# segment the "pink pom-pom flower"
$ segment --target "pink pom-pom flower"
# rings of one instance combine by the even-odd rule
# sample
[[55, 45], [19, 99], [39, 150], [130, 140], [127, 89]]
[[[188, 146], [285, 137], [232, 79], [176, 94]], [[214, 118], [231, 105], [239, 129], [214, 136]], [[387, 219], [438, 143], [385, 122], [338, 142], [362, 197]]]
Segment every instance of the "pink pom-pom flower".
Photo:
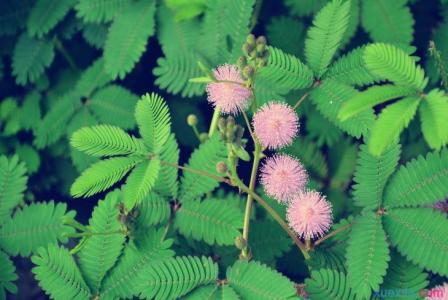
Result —
[[244, 86], [244, 82], [237, 67], [233, 65], [225, 64], [214, 70], [214, 75], [217, 82], [210, 82], [207, 86], [208, 101], [213, 104], [214, 107], [219, 108], [221, 112], [235, 115], [242, 111], [246, 110], [249, 105], [252, 94], [251, 90]]
[[291, 227], [300, 237], [304, 237], [306, 239], [322, 236], [328, 231], [332, 223], [332, 206], [318, 191], [301, 191], [292, 199], [287, 210], [287, 218]]
[[263, 146], [272, 149], [277, 149], [292, 143], [298, 132], [299, 128], [298, 118], [293, 108], [285, 103], [270, 102], [260, 108], [254, 116], [253, 121], [253, 125], [255, 134]]
[[448, 300], [448, 283], [444, 283], [443, 285], [436, 286], [426, 292], [426, 299], [429, 300]]
[[275, 155], [272, 157], [266, 159], [261, 169], [261, 181], [266, 194], [280, 202], [287, 202], [298, 192], [304, 188], [308, 181], [308, 176], [306, 171], [302, 164], [297, 160], [287, 155], [283, 154], [281, 155]]

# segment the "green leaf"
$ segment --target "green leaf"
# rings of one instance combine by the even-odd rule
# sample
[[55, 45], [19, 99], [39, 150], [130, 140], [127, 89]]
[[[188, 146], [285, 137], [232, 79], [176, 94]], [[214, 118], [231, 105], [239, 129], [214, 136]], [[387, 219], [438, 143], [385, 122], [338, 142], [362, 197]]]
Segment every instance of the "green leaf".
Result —
[[162, 163], [160, 171], [154, 187], [154, 190], [163, 196], [167, 197], [176, 198], [178, 193], [178, 168], [173, 166], [179, 164], [180, 151], [174, 135], [175, 134], [170, 134], [165, 144], [161, 149], [160, 158], [163, 163]]
[[136, 228], [144, 228], [159, 224], [164, 222], [168, 220], [170, 216], [171, 212], [170, 204], [167, 200], [155, 193], [149, 193], [141, 202], [137, 208], [138, 212], [138, 215], [135, 221]]
[[89, 224], [89, 230], [93, 235], [88, 237], [79, 254], [79, 262], [82, 274], [92, 291], [95, 292], [99, 291], [102, 282], [107, 273], [115, 264], [121, 253], [125, 239], [124, 230], [119, 218], [120, 211], [118, 205], [120, 201], [121, 194], [118, 190], [107, 194], [104, 200], [99, 201], [92, 214]]
[[88, 197], [100, 192], [104, 191], [123, 178], [134, 166], [143, 161], [143, 157], [116, 157], [100, 161], [92, 165], [81, 174], [72, 185], [69, 193], [74, 197], [78, 198], [83, 196]]
[[362, 92], [357, 94], [352, 98], [343, 104], [338, 116], [341, 121], [343, 121], [371, 108], [387, 101], [405, 96], [409, 96], [415, 94], [415, 90], [411, 88], [407, 87], [391, 85], [383, 85], [379, 86], [373, 86]]
[[196, 289], [184, 297], [185, 300], [239, 300], [241, 299], [234, 289], [229, 286], [230, 285], [225, 284], [221, 285], [214, 284], [205, 286]]
[[226, 273], [228, 284], [240, 295], [242, 299], [298, 299], [296, 296], [296, 290], [293, 283], [287, 278], [276, 271], [267, 267], [267, 266], [254, 261], [250, 262], [244, 261], [237, 261], [234, 265], [228, 268]]
[[[386, 276], [384, 277], [384, 281], [379, 291], [392, 290], [404, 290], [409, 291], [408, 295], [415, 295], [413, 299], [418, 299], [417, 296], [421, 290], [425, 289], [428, 285], [427, 274], [423, 272], [423, 270], [410, 262], [400, 255], [395, 252], [392, 252], [391, 259]], [[383, 297], [381, 298], [391, 300], [397, 298], [392, 296], [390, 297]]]
[[40, 107], [41, 97], [40, 93], [34, 91], [27, 94], [22, 105], [20, 115], [21, 113], [21, 124], [24, 129], [29, 130], [34, 129], [37, 123], [41, 122], [41, 109]]
[[294, 89], [301, 89], [309, 87], [313, 84], [313, 74], [311, 70], [296, 57], [290, 54], [285, 53], [281, 50], [273, 47], [268, 47], [269, 55], [267, 65], [261, 69], [257, 76], [261, 76], [278, 89], [285, 89], [289, 90]]
[[394, 44], [403, 47], [409, 46], [412, 42], [413, 38], [413, 30], [414, 20], [411, 12], [409, 8], [406, 4], [407, 0], [396, 0], [392, 1], [386, 0], [363, 0], [361, 19], [363, 27], [369, 34], [373, 41], [378, 42], [382, 42]]
[[17, 84], [24, 85], [29, 82], [32, 83], [36, 82], [44, 72], [52, 63], [54, 56], [54, 46], [52, 41], [45, 39], [40, 39], [40, 40], [30, 37], [25, 33], [20, 36], [14, 49], [12, 60], [12, 72], [16, 79]]
[[109, 30], [104, 49], [105, 70], [115, 79], [118, 78], [123, 79], [127, 73], [131, 71], [139, 60], [141, 56], [146, 49], [148, 39], [154, 32], [154, 25], [155, 1], [151, 0], [141, 0], [136, 2], [129, 2], [115, 18]]
[[83, 37], [88, 44], [98, 49], [103, 49], [107, 36], [108, 30], [108, 26], [104, 24], [87, 23], [84, 27], [82, 33]]
[[347, 54], [341, 57], [335, 62], [330, 66], [328, 70], [323, 77], [325, 79], [331, 79], [336, 80], [349, 85], [359, 85], [361, 86], [375, 83], [380, 81], [381, 77], [376, 76], [376, 75], [369, 71], [363, 58], [364, 54], [365, 47], [358, 47]]
[[118, 126], [124, 129], [131, 129], [135, 127], [134, 110], [138, 100], [137, 96], [121, 86], [115, 85], [109, 85], [94, 93], [88, 105], [92, 112], [97, 118], [99, 121], [104, 123]]
[[127, 4], [132, 1], [128, 0], [97, 0], [93, 1], [89, 0], [80, 0], [76, 6], [77, 16], [83, 18], [86, 23], [91, 22], [100, 23], [110, 21], [115, 17], [115, 15], [124, 9]]
[[[186, 167], [217, 176], [223, 175], [216, 171], [216, 164], [220, 161], [226, 161], [227, 155], [227, 151], [226, 146], [222, 140], [221, 142], [219, 135], [214, 135], [199, 146], [199, 148], [194, 151], [190, 158]], [[201, 198], [205, 194], [212, 191], [219, 186], [219, 181], [213, 178], [202, 176], [192, 172], [185, 170], [182, 176], [179, 194], [179, 199], [183, 202]]]
[[357, 90], [350, 86], [339, 82], [335, 80], [326, 80], [311, 92], [311, 99], [323, 116], [336, 126], [352, 136], [359, 138], [361, 135], [366, 134], [371, 127], [374, 121], [374, 115], [373, 110], [366, 111], [357, 115], [352, 118], [345, 121], [340, 121], [337, 116], [342, 105], [347, 101], [352, 98], [358, 93]]
[[434, 89], [428, 93], [419, 108], [420, 116], [421, 117], [422, 131], [425, 139], [430, 147], [434, 149], [439, 149], [448, 143], [448, 122], [446, 121], [448, 117], [448, 96], [446, 96], [445, 92], [437, 89]]
[[74, 218], [76, 212], [72, 211], [66, 211], [67, 206], [64, 202], [56, 204], [52, 201], [44, 203], [34, 203], [21, 209], [17, 210], [13, 217], [7, 220], [0, 229], [0, 247], [8, 253], [12, 255], [16, 255], [27, 256], [31, 253], [36, 251], [39, 247], [57, 243], [59, 241], [65, 244], [68, 240], [66, 235], [75, 232], [73, 228], [63, 223], [63, 218]]
[[[266, 26], [266, 36], [269, 44], [273, 46], [297, 57], [301, 57], [302, 51], [304, 44], [305, 26], [303, 21], [298, 20], [290, 16], [280, 15], [282, 16], [275, 16], [270, 18], [268, 23]], [[294, 28], [294, 31], [289, 29]]]
[[13, 156], [10, 160], [5, 156], [0, 156], [0, 225], [5, 222], [10, 215], [13, 209], [23, 201], [23, 194], [26, 188], [28, 179], [26, 175], [27, 171], [24, 164], [20, 162], [18, 156]]
[[383, 197], [383, 192], [390, 175], [395, 171], [400, 155], [400, 146], [396, 143], [388, 146], [384, 152], [379, 156], [372, 155], [368, 150], [368, 145], [364, 144], [360, 146], [359, 154], [355, 171], [354, 180], [356, 184], [353, 187], [353, 194], [355, 205], [362, 207], [377, 208], [382, 205]]
[[40, 38], [47, 34], [51, 30], [60, 22], [74, 5], [76, 2], [76, 0], [38, 0], [33, 7], [27, 21], [27, 26], [28, 32], [30, 36]]
[[0, 2], [0, 36], [7, 35], [14, 35], [18, 30], [24, 26], [24, 20], [26, 19], [33, 4], [33, 1], [29, 0], [23, 0], [19, 1], [15, 0], [5, 0]]
[[385, 150], [389, 144], [396, 142], [399, 138], [400, 134], [408, 125], [414, 116], [420, 103], [420, 98], [410, 96], [390, 105], [383, 109], [378, 118], [375, 122], [371, 130], [371, 136], [368, 144], [369, 150], [374, 156], [380, 156]]
[[159, 173], [161, 165], [161, 162], [159, 158], [154, 157], [151, 160], [143, 162], [136, 167], [127, 178], [126, 183], [123, 187], [124, 197], [124, 202], [125, 208], [129, 211], [141, 202], [151, 191], [153, 189]]
[[74, 92], [69, 92], [59, 99], [58, 99], [54, 106], [52, 106], [41, 122], [40, 121], [35, 132], [35, 138], [34, 143], [38, 149], [40, 149], [53, 144], [59, 140], [66, 132], [67, 124], [71, 119], [77, 110], [81, 108], [80, 95]]
[[87, 68], [81, 75], [75, 86], [75, 91], [85, 98], [90, 98], [95, 90], [105, 86], [112, 80], [111, 76], [106, 72], [105, 67], [104, 58], [100, 57]]
[[367, 45], [364, 52], [364, 60], [369, 71], [375, 75], [389, 80], [398, 85], [402, 85], [415, 88], [417, 90], [421, 91], [426, 87], [428, 80], [425, 76], [423, 69], [419, 66], [416, 65], [415, 60], [408, 55], [401, 49], [395, 46], [381, 43]]
[[441, 152], [429, 153], [426, 157], [420, 156], [416, 159], [401, 167], [392, 177], [385, 191], [384, 198], [384, 206], [389, 207], [406, 207], [425, 206], [448, 198], [448, 149]]
[[39, 153], [31, 146], [28, 144], [18, 144], [15, 149], [16, 153], [19, 157], [25, 164], [27, 171], [28, 174], [30, 175], [38, 171], [39, 167], [40, 167], [41, 161]]
[[143, 235], [137, 241], [133, 240], [127, 245], [119, 261], [116, 265], [106, 277], [99, 294], [100, 298], [109, 299], [120, 299], [131, 298], [140, 292], [137, 288], [136, 281], [140, 273], [151, 265], [157, 262], [168, 258], [174, 255], [174, 252], [168, 249], [172, 244], [172, 240], [163, 240], [163, 230], [156, 231], [154, 228], [148, 228]]
[[18, 278], [17, 274], [15, 273], [16, 269], [13, 263], [7, 254], [0, 250], [0, 264], [3, 268], [0, 268], [0, 299], [6, 299], [6, 291], [15, 294], [17, 293], [17, 286], [13, 282], [17, 280]]
[[346, 252], [348, 281], [354, 292], [360, 299], [370, 299], [372, 291], [377, 291], [382, 283], [390, 260], [389, 249], [384, 230], [381, 221], [381, 217], [372, 212], [369, 212], [357, 218], [353, 224]]
[[291, 14], [300, 17], [302, 17], [317, 13], [325, 4], [327, 4], [328, 0], [302, 0], [299, 2], [295, 0], [284, 0], [285, 5], [289, 8]]
[[350, 1], [333, 0], [323, 7], [315, 17], [313, 21], [313, 25], [308, 31], [307, 38], [305, 42], [305, 55], [308, 64], [314, 72], [315, 76], [319, 78], [326, 72], [328, 66], [339, 47], [347, 27], [349, 19]]
[[86, 127], [77, 130], [72, 136], [70, 140], [71, 146], [92, 156], [96, 156], [98, 157], [105, 156], [128, 155], [133, 154], [146, 155], [145, 146], [141, 140], [129, 135], [125, 131], [118, 127], [109, 125], [96, 125], [98, 126]]
[[48, 248], [40, 248], [36, 254], [31, 258], [32, 262], [36, 265], [32, 270], [39, 284], [48, 296], [54, 299], [69, 299], [86, 300], [90, 299], [91, 295], [90, 291], [81, 274], [73, 258], [67, 249], [53, 245], [48, 245]]
[[239, 207], [233, 205], [228, 202], [216, 199], [207, 199], [202, 202], [196, 200], [183, 202], [182, 205], [176, 213], [175, 226], [182, 235], [198, 240], [202, 240], [211, 245], [217, 244], [220, 245], [233, 245], [235, 238], [241, 235], [240, 230], [243, 226], [242, 222], [244, 217], [242, 212]]
[[274, 262], [276, 258], [280, 257], [291, 248], [292, 240], [278, 224], [270, 220], [257, 220], [255, 225], [251, 230], [248, 243], [254, 260], [266, 263]]
[[432, 208], [398, 208], [388, 210], [384, 217], [384, 226], [392, 245], [396, 247], [400, 253], [416, 264], [430, 270], [443, 276], [448, 276], [448, 256], [445, 254], [448, 253], [448, 219], [442, 214], [433, 210]]
[[312, 271], [311, 278], [305, 280], [305, 289], [311, 299], [316, 300], [326, 300], [330, 299], [335, 300], [353, 300], [357, 299], [354, 292], [350, 288], [348, 280], [345, 274], [341, 272], [337, 272], [333, 270], [327, 269], [323, 269], [316, 271]]
[[183, 296], [198, 286], [210, 284], [218, 279], [218, 265], [209, 258], [202, 257], [202, 258], [187, 256], [181, 257], [171, 258], [151, 265], [140, 273], [136, 283], [137, 288], [140, 292], [140, 297], [147, 299], [176, 299]]
[[138, 102], [135, 109], [135, 118], [139, 127], [139, 131], [146, 145], [151, 152], [155, 153], [159, 153], [169, 137], [171, 122], [169, 111], [164, 99], [160, 96], [154, 93], [144, 95]]

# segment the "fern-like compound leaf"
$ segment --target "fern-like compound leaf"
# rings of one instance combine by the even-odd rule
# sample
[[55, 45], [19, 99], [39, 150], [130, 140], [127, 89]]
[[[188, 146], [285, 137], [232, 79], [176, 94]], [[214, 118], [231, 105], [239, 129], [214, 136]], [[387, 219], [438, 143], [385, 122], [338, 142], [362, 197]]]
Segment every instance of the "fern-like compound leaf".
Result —
[[108, 194], [104, 200], [99, 201], [92, 214], [89, 224], [89, 229], [92, 233], [92, 236], [88, 237], [79, 254], [79, 262], [82, 274], [93, 293], [98, 292], [105, 276], [109, 270], [113, 267], [121, 253], [125, 239], [125, 235], [123, 231], [122, 225], [119, 220], [119, 206], [121, 193], [117, 190]]
[[253, 259], [265, 263], [269, 263], [276, 260], [274, 258], [280, 257], [291, 248], [292, 243], [291, 239], [278, 224], [270, 220], [257, 220], [257, 225], [251, 230], [248, 243], [250, 247]]
[[293, 282], [276, 271], [256, 261], [237, 261], [234, 265], [228, 268], [226, 274], [229, 285], [240, 295], [242, 299], [297, 299], [296, 294], [296, 290]]
[[349, 19], [350, 1], [332, 0], [316, 15], [313, 21], [313, 26], [309, 29], [306, 41], [305, 42], [305, 55], [308, 64], [314, 72], [315, 76], [319, 78], [325, 73], [335, 53], [339, 47], [347, 27]]
[[429, 92], [419, 108], [422, 126], [422, 131], [425, 139], [429, 146], [434, 149], [439, 149], [448, 143], [448, 122], [446, 121], [448, 114], [448, 96], [441, 90], [436, 89]]
[[382, 79], [369, 71], [366, 65], [363, 57], [364, 53], [365, 47], [360, 47], [353, 50], [347, 54], [343, 56], [333, 63], [323, 77], [325, 79], [331, 79], [335, 80], [351, 85], [358, 85], [362, 86], [378, 82]]
[[82, 32], [83, 36], [83, 37], [88, 44], [98, 49], [102, 49], [104, 46], [107, 36], [108, 28], [105, 24], [87, 23], [84, 27]]
[[397, 208], [388, 210], [384, 218], [384, 226], [392, 245], [396, 247], [401, 254], [416, 264], [430, 270], [443, 276], [448, 276], [448, 256], [445, 254], [448, 253], [448, 219], [439, 212], [435, 211], [431, 208]]
[[403, 85], [415, 88], [416, 90], [421, 91], [426, 87], [428, 80], [425, 76], [423, 69], [419, 66], [417, 66], [414, 60], [401, 49], [393, 45], [381, 43], [377, 43], [366, 46], [364, 53], [364, 60], [369, 71], [378, 76], [389, 80], [399, 85]]
[[23, 194], [26, 188], [27, 181], [28, 179], [26, 175], [27, 171], [24, 164], [20, 162], [18, 156], [15, 156], [9, 159], [5, 156], [0, 156], [0, 226], [10, 215], [14, 207], [16, 207], [23, 199]]
[[34, 143], [38, 149], [40, 149], [53, 144], [59, 140], [66, 132], [67, 129], [66, 124], [70, 121], [77, 110], [81, 108], [80, 95], [75, 92], [69, 92], [61, 97], [53, 107], [49, 111], [39, 123], [35, 132], [35, 138]]
[[[216, 164], [220, 161], [225, 161], [227, 156], [226, 147], [223, 141], [221, 141], [219, 135], [213, 135], [212, 137], [200, 145], [199, 148], [194, 151], [188, 162], [187, 167], [205, 172], [206, 172], [215, 176], [221, 176], [216, 170]], [[203, 176], [185, 170], [182, 179], [181, 177], [181, 182], [179, 194], [179, 199], [183, 202], [201, 198], [205, 193], [212, 191], [219, 186], [218, 180], [209, 177]]]
[[383, 197], [383, 192], [389, 177], [395, 170], [400, 156], [400, 146], [396, 143], [388, 146], [384, 152], [379, 156], [375, 156], [370, 153], [366, 144], [360, 146], [360, 149], [354, 176], [355, 185], [353, 187], [353, 193], [355, 204], [362, 207], [377, 208], [382, 205]]
[[369, 34], [373, 41], [395, 44], [401, 47], [407, 47], [412, 43], [413, 37], [413, 29], [414, 21], [406, 0], [397, 0], [393, 1], [383, 0], [363, 0], [361, 19], [363, 27]]
[[328, 0], [303, 0], [299, 2], [295, 0], [285, 0], [284, 2], [288, 7], [290, 11], [291, 14], [301, 17], [306, 16], [317, 13], [325, 4], [327, 4]]
[[100, 161], [94, 164], [84, 171], [76, 180], [71, 187], [70, 192], [73, 197], [80, 197], [85, 196], [87, 197], [103, 191], [107, 189], [120, 180], [137, 164], [143, 161], [144, 158], [140, 157], [131, 156], [129, 157], [116, 157]]
[[100, 298], [109, 299], [118, 299], [131, 298], [140, 292], [136, 285], [137, 279], [140, 273], [151, 265], [157, 262], [168, 258], [174, 255], [174, 252], [168, 249], [172, 244], [172, 240], [162, 240], [163, 230], [157, 231], [153, 228], [148, 228], [145, 232], [143, 236], [139, 236], [138, 242], [133, 240], [126, 246], [121, 258], [116, 265], [106, 277], [102, 286], [100, 293]]
[[208, 199], [202, 202], [196, 200], [183, 202], [181, 208], [177, 211], [175, 221], [175, 227], [184, 235], [198, 240], [202, 240], [211, 245], [216, 243], [219, 245], [232, 245], [236, 237], [241, 235], [240, 230], [242, 227], [243, 214], [240, 208], [229, 203], [216, 199]]
[[372, 212], [369, 212], [358, 217], [353, 224], [346, 252], [348, 281], [354, 293], [361, 299], [370, 299], [372, 292], [378, 290], [386, 273], [390, 259], [389, 248], [386, 239], [386, 235], [381, 222], [381, 217]]
[[164, 99], [155, 93], [144, 95], [137, 104], [135, 110], [135, 118], [139, 127], [139, 131], [143, 139], [149, 150], [154, 153], [159, 153], [169, 136], [171, 128], [171, 122], [169, 110]]
[[123, 187], [124, 197], [124, 202], [125, 208], [129, 211], [141, 202], [151, 191], [154, 187], [156, 181], [160, 171], [161, 163], [160, 158], [155, 157], [150, 160], [143, 162], [136, 167], [127, 178], [126, 183]]
[[[266, 35], [270, 45], [282, 50], [287, 53], [291, 54], [297, 57], [302, 54], [302, 51], [304, 43], [305, 26], [303, 22], [289, 16], [281, 15], [283, 16], [277, 16], [270, 18], [269, 22], [266, 27]], [[294, 31], [289, 29], [294, 28]]]
[[73, 228], [63, 223], [63, 218], [72, 218], [76, 215], [74, 211], [66, 211], [67, 206], [64, 202], [56, 204], [52, 201], [45, 203], [34, 203], [21, 209], [17, 210], [13, 217], [7, 220], [0, 229], [0, 247], [8, 253], [12, 255], [16, 255], [27, 256], [31, 253], [36, 251], [40, 247], [52, 243], [60, 242], [65, 243], [69, 240], [65, 235], [75, 232]]
[[114, 79], [118, 78], [123, 79], [127, 73], [131, 72], [145, 50], [149, 38], [154, 32], [154, 26], [155, 0], [142, 0], [136, 2], [130, 1], [116, 17], [109, 30], [104, 49], [105, 69]]
[[5, 0], [0, 2], [0, 35], [11, 35], [15, 34], [18, 30], [24, 26], [23, 20], [27, 18], [30, 10], [34, 2], [30, 0], [21, 1], [11, 0]]
[[420, 156], [399, 169], [397, 173], [393, 175], [385, 191], [384, 198], [384, 207], [412, 207], [428, 205], [448, 198], [448, 149], [439, 152], [429, 153], [426, 157]]
[[147, 299], [176, 299], [183, 296], [198, 286], [209, 284], [217, 280], [218, 274], [218, 266], [211, 258], [186, 256], [184, 257], [177, 257], [168, 259], [151, 265], [140, 273], [136, 283], [137, 288], [140, 292], [140, 297]]
[[139, 206], [137, 207], [138, 211], [138, 215], [135, 221], [136, 228], [144, 228], [153, 225], [159, 224], [167, 221], [171, 213], [170, 208], [169, 202], [164, 198], [155, 193], [149, 193], [141, 202]]
[[40, 38], [45, 35], [59, 23], [65, 16], [74, 5], [76, 2], [76, 0], [38, 0], [33, 7], [28, 18], [27, 22], [27, 26], [28, 32], [30, 36]]
[[137, 96], [121, 86], [115, 85], [109, 85], [94, 93], [88, 104], [88, 106], [91, 110], [93, 114], [100, 122], [118, 126], [124, 129], [131, 129], [135, 127], [134, 111], [138, 98]]
[[35, 266], [32, 270], [39, 284], [48, 296], [54, 299], [69, 299], [86, 300], [90, 299], [91, 295], [89, 288], [85, 282], [77, 265], [67, 249], [53, 245], [48, 245], [48, 248], [39, 248], [38, 252], [31, 258]]
[[312, 277], [305, 280], [306, 288], [305, 286], [306, 291], [311, 299], [316, 300], [326, 300], [330, 299], [337, 300], [352, 300], [358, 299], [355, 294], [351, 289], [346, 275], [344, 273], [335, 271], [330, 269], [322, 269], [320, 270], [312, 271], [311, 276]]
[[371, 127], [374, 121], [374, 115], [373, 110], [363, 112], [352, 118], [345, 121], [340, 121], [337, 117], [343, 103], [354, 97], [358, 92], [352, 87], [343, 83], [333, 80], [325, 80], [320, 86], [312, 91], [311, 95], [311, 99], [323, 116], [336, 126], [351, 135], [359, 138], [361, 135], [366, 134]]
[[240, 296], [236, 293], [234, 289], [227, 284], [222, 285], [212, 284], [211, 285], [203, 286], [196, 289], [188, 294], [183, 298], [186, 300], [241, 300]]
[[375, 106], [390, 100], [398, 98], [415, 94], [415, 90], [411, 88], [402, 86], [388, 85], [382, 85], [380, 86], [373, 86], [366, 90], [362, 92], [357, 94], [352, 98], [343, 104], [341, 109], [339, 112], [338, 117], [343, 121], [359, 113], [370, 109]]
[[25, 33], [20, 36], [14, 49], [12, 60], [12, 73], [16, 78], [16, 82], [21, 85], [27, 84], [29, 82], [34, 84], [44, 72], [51, 64], [54, 58], [54, 46], [53, 42], [47, 39], [37, 39], [27, 36], [29, 35]]
[[155, 191], [163, 196], [167, 197], [176, 198], [178, 193], [178, 169], [172, 165], [178, 165], [180, 155], [180, 151], [176, 140], [174, 134], [170, 134], [165, 144], [162, 148], [160, 154], [160, 158], [162, 162], [160, 171], [158, 177], [154, 186]]
[[383, 153], [388, 145], [397, 141], [400, 134], [413, 118], [420, 103], [420, 99], [414, 96], [410, 96], [386, 107], [381, 113], [371, 129], [371, 135], [369, 143], [369, 150], [373, 155], [378, 156]]
[[0, 250], [0, 265], [2, 266], [0, 269], [0, 299], [6, 299], [6, 291], [14, 294], [17, 293], [17, 287], [14, 283], [18, 277], [15, 271], [15, 267], [9, 256], [7, 254]]
[[86, 0], [79, 0], [76, 6], [77, 16], [83, 18], [87, 22], [93, 22], [98, 23], [110, 21], [114, 18], [117, 13], [121, 12], [130, 1], [131, 0], [98, 0], [94, 1]]
[[418, 295], [419, 292], [427, 286], [428, 282], [427, 278], [428, 276], [421, 268], [415, 265], [407, 260], [402, 256], [395, 252], [392, 252], [391, 259], [386, 276], [384, 277], [384, 281], [381, 287], [377, 293], [374, 292], [373, 295], [379, 294], [380, 298], [385, 298], [381, 296], [381, 291], [402, 290], [406, 290], [410, 294]]
[[269, 47], [269, 58], [266, 66], [262, 68], [257, 76], [263, 77], [270, 83], [280, 89], [285, 89], [289, 90], [294, 89], [302, 89], [311, 86], [313, 82], [313, 74], [311, 70], [296, 57], [290, 54], [285, 53], [281, 50], [273, 47]]
[[73, 147], [88, 154], [88, 155], [100, 157], [105, 156], [125, 155], [136, 154], [143, 155], [146, 153], [144, 144], [141, 140], [129, 135], [119, 127], [108, 125], [96, 125], [98, 126], [84, 127], [76, 131], [71, 137], [70, 142]]
[[111, 81], [112, 81], [112, 77], [106, 72], [105, 67], [104, 58], [100, 57], [87, 68], [81, 75], [75, 86], [75, 91], [84, 97], [89, 98], [91, 97], [93, 92], [97, 89], [103, 87]]

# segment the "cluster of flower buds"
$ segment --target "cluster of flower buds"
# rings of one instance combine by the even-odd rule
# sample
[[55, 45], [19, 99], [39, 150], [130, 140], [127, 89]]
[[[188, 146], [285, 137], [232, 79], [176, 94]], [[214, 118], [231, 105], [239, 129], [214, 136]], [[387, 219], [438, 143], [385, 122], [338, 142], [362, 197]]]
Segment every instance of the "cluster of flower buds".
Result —
[[240, 147], [243, 143], [244, 127], [238, 124], [236, 124], [234, 117], [230, 116], [226, 117], [228, 118], [222, 117], [218, 120], [218, 127], [221, 134], [222, 139], [228, 143], [232, 143]]
[[266, 39], [264, 36], [260, 36], [257, 38], [251, 33], [247, 38], [245, 42], [242, 47], [244, 55], [238, 59], [238, 66], [241, 71], [243, 79], [250, 81], [252, 80], [257, 69], [266, 66], [269, 54], [267, 47]]

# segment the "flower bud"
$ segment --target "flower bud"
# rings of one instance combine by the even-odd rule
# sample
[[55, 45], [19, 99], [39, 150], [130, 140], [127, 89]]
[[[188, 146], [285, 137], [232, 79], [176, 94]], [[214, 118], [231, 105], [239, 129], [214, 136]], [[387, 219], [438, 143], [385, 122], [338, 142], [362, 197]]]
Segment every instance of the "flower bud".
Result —
[[256, 42], [255, 36], [253, 34], [249, 34], [246, 40], [246, 43], [252, 45], [254, 45]]
[[242, 250], [242, 249], [246, 249], [247, 247], [247, 241], [241, 236], [237, 236], [235, 239], [234, 243], [237, 249]]
[[220, 131], [224, 131], [226, 128], [226, 119], [224, 117], [220, 117], [218, 121], [218, 127]]
[[237, 64], [240, 69], [242, 70], [247, 64], [247, 60], [245, 56], [240, 56], [242, 57], [239, 57]]
[[201, 142], [203, 142], [207, 140], [209, 138], [208, 133], [203, 132], [203, 133], [200, 134], [199, 138]]
[[197, 116], [193, 114], [189, 114], [187, 118], [187, 124], [190, 126], [196, 126], [198, 124], [198, 120]]
[[247, 65], [243, 70], [243, 74], [246, 78], [251, 79], [253, 76], [255, 72], [254, 68], [251, 66]]
[[233, 128], [235, 125], [235, 119], [231, 116], [230, 115], [227, 119], [226, 125], [228, 125], [225, 127], [229, 128], [233, 129]]
[[267, 41], [265, 37], [263, 36], [259, 36], [256, 40], [256, 44], [259, 45], [264, 45], [264, 47], [267, 43]]
[[222, 161], [221, 161], [216, 164], [216, 171], [219, 173], [226, 173], [228, 169], [226, 163]]

